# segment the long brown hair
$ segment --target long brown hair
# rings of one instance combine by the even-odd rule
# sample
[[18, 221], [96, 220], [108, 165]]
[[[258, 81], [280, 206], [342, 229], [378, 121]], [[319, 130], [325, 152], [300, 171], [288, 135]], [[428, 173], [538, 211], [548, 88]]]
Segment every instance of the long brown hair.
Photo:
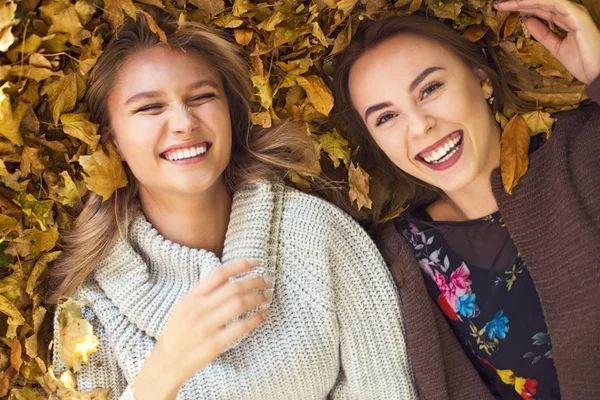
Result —
[[[264, 179], [272, 181], [283, 180], [290, 169], [306, 176], [315, 176], [319, 174], [310, 161], [318, 159], [318, 155], [306, 128], [294, 123], [284, 122], [271, 129], [252, 129], [250, 118], [252, 91], [247, 65], [238, 48], [216, 32], [203, 25], [191, 22], [179, 26], [176, 20], [167, 14], [153, 10], [152, 15], [167, 37], [167, 44], [161, 42], [158, 35], [152, 32], [146, 18], [139, 14], [136, 20], [128, 19], [118, 30], [104, 50], [93, 70], [89, 81], [85, 99], [90, 112], [90, 119], [98, 124], [101, 132], [110, 125], [107, 99], [124, 62], [137, 52], [158, 47], [168, 47], [198, 54], [220, 75], [228, 102], [232, 128], [232, 142], [231, 159], [224, 173], [225, 182], [230, 193], [249, 181]], [[97, 265], [121, 232], [125, 231], [139, 206], [137, 198], [138, 186], [133, 175], [125, 163], [125, 168], [129, 181], [127, 186], [117, 190], [111, 198], [103, 202], [101, 197], [94, 193], [90, 194], [71, 231], [64, 235], [64, 254], [54, 264], [50, 270], [47, 282], [49, 301], [56, 302], [60, 297], [71, 295]]]
[[497, 53], [494, 49], [470, 42], [441, 22], [416, 16], [390, 17], [370, 23], [356, 33], [349, 45], [336, 60], [333, 88], [335, 103], [335, 112], [342, 116], [347, 125], [346, 134], [353, 144], [360, 146], [359, 159], [361, 166], [372, 175], [371, 185], [372, 211], [369, 215], [367, 224], [376, 224], [390, 216], [395, 215], [405, 207], [427, 205], [442, 196], [440, 190], [404, 172], [396, 166], [378, 146], [372, 138], [362, 119], [353, 106], [348, 84], [351, 69], [355, 62], [369, 50], [391, 37], [402, 34], [417, 35], [431, 40], [444, 46], [458, 56], [466, 65], [482, 71], [488, 76], [494, 89], [493, 111], [501, 110], [506, 106], [516, 110], [531, 109], [532, 105], [523, 102], [515, 95], [511, 87], [518, 87], [518, 83], [502, 73], [503, 67], [507, 67], [511, 59], [505, 54]]

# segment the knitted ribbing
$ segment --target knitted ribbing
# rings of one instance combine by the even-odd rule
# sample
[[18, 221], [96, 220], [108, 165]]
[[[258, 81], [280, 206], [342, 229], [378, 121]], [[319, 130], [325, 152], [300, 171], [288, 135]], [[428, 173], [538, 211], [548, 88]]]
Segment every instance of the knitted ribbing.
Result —
[[192, 377], [179, 392], [178, 399], [304, 399], [411, 399], [416, 398], [405, 348], [398, 300], [391, 277], [374, 245], [363, 230], [344, 213], [324, 201], [287, 187], [262, 182], [246, 186], [235, 193], [222, 261], [208, 251], [188, 249], [165, 239], [139, 214], [130, 226], [128, 239], [119, 239], [78, 292], [78, 296], [93, 302], [85, 314], [103, 336], [98, 353], [91, 356], [91, 366], [84, 366], [78, 377], [79, 388], [89, 390], [99, 386], [110, 387], [119, 395], [132, 383], [161, 333], [172, 309], [188, 290], [221, 262], [243, 257], [263, 260], [261, 266], [275, 281], [274, 294], [266, 322]]

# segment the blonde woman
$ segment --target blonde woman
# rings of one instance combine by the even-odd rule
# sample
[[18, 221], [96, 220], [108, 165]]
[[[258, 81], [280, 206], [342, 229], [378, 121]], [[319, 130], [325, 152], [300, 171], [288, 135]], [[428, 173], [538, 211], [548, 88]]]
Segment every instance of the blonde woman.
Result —
[[249, 102], [252, 92], [244, 62], [233, 45], [204, 27], [189, 23], [178, 30], [175, 21], [159, 22], [167, 34], [169, 46], [162, 44], [142, 16], [126, 22], [101, 55], [88, 87], [87, 102], [92, 118], [114, 143], [130, 177], [129, 184], [105, 202], [92, 193], [65, 242], [65, 254], [51, 270], [49, 279], [52, 299], [68, 296], [89, 300], [85, 313], [102, 339], [98, 350], [78, 375], [79, 389], [112, 388], [114, 397], [144, 399], [412, 399], [416, 398], [405, 349], [398, 300], [392, 279], [374, 245], [358, 225], [336, 207], [281, 183], [289, 167], [301, 168], [312, 147], [304, 131], [288, 123], [277, 129], [250, 133]]

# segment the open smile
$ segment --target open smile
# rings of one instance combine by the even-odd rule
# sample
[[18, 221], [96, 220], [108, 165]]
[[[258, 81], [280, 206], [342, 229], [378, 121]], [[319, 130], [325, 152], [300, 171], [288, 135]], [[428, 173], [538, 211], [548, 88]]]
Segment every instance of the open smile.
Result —
[[189, 144], [173, 146], [160, 154], [161, 158], [170, 162], [178, 164], [188, 164], [198, 162], [205, 158], [212, 145], [212, 143], [204, 141], [197, 141]]
[[439, 171], [445, 170], [453, 166], [461, 157], [463, 150], [463, 130], [458, 130], [446, 136], [417, 154], [415, 159], [430, 168]]

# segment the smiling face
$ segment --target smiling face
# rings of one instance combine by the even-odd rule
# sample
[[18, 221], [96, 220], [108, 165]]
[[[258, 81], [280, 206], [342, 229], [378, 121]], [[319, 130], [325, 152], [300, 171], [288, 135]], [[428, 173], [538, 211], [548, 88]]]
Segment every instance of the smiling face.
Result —
[[232, 133], [228, 103], [220, 76], [212, 67], [199, 56], [191, 52], [161, 48], [154, 48], [135, 53], [128, 59], [120, 70], [113, 89], [108, 98], [108, 109], [110, 117], [110, 130], [122, 160], [126, 162], [139, 183], [141, 197], [147, 192], [155, 196], [175, 195], [197, 195], [223, 182], [223, 173], [229, 162], [232, 143]]
[[391, 37], [366, 52], [353, 64], [349, 77], [349, 91], [355, 109], [361, 116], [373, 139], [394, 164], [408, 174], [441, 189], [448, 195], [484, 183], [488, 185], [492, 170], [498, 166], [500, 157], [499, 128], [487, 103], [481, 83], [486, 77], [465, 64], [452, 52], [430, 40], [416, 35], [403, 34]]

